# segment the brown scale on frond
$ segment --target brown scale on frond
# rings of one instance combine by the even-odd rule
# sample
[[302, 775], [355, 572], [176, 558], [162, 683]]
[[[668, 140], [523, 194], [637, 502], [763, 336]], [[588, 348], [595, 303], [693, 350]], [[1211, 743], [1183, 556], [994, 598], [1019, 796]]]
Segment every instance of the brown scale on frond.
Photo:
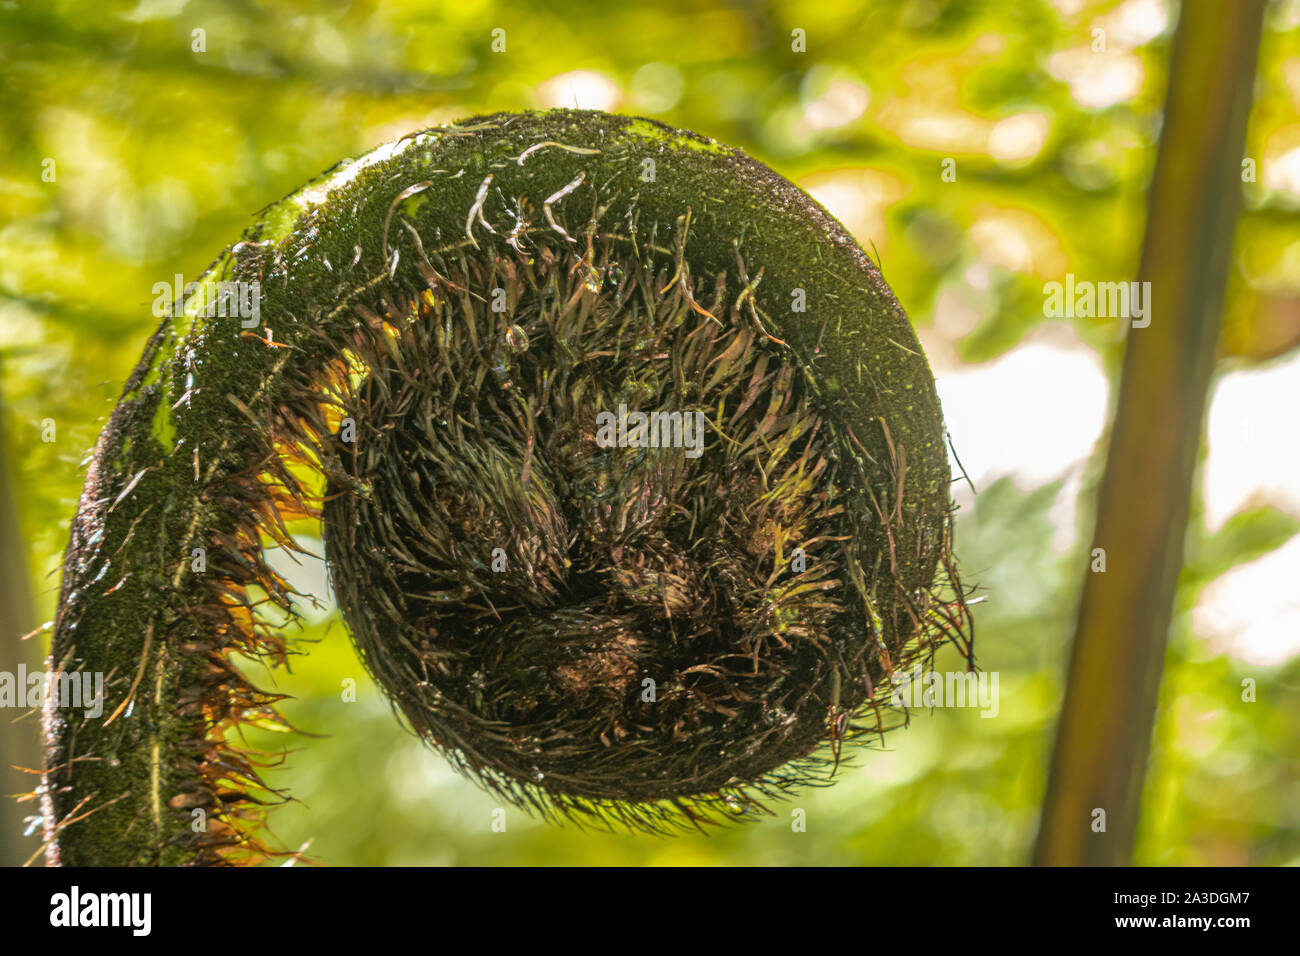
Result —
[[211, 573], [200, 577], [203, 598], [183, 608], [173, 633], [191, 635], [178, 649], [189, 662], [190, 683], [176, 694], [175, 716], [200, 722], [201, 732], [179, 742], [173, 764], [177, 790], [166, 800], [170, 810], [187, 814], [203, 811], [203, 825], [181, 831], [194, 865], [246, 864], [273, 858], [298, 855], [267, 845], [262, 837], [266, 808], [289, 798], [263, 781], [262, 771], [281, 762], [284, 756], [262, 752], [241, 744], [243, 726], [293, 729], [275, 707], [285, 697], [256, 688], [233, 662], [238, 657], [258, 659], [271, 667], [283, 666], [292, 652], [282, 629], [270, 622], [276, 617], [294, 618], [291, 587], [265, 563], [266, 542], [292, 549], [298, 548], [285, 523], [294, 519], [320, 517], [320, 504], [303, 482], [302, 473], [320, 470], [319, 448], [337, 426], [337, 404], [329, 395], [347, 386], [347, 369], [341, 360], [301, 371], [295, 402], [270, 408], [237, 400], [257, 441], [246, 466], [206, 489], [205, 498], [230, 521], [226, 530], [201, 529]]

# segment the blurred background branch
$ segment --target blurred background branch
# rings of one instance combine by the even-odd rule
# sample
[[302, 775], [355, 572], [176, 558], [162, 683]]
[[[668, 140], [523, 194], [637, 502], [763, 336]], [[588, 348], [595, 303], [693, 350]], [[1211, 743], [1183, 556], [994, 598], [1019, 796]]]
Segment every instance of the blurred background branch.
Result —
[[1099, 497], [1093, 548], [1105, 551], [1104, 571], [1091, 570], [1086, 577], [1035, 858], [1039, 864], [1117, 865], [1131, 860], [1174, 599], [1183, 560], [1193, 474], [1201, 441], [1206, 398], [1215, 359], [1241, 187], [1241, 160], [1254, 89], [1264, 0], [1243, 0], [1237, 3], [1185, 3], [1178, 25], [1138, 280], [1148, 284], [1149, 327], [1134, 326], [1128, 333], [1116, 412]]
[[[35, 627], [33, 602], [28, 571], [26, 546], [21, 534], [9, 455], [9, 414], [0, 388], [0, 672], [16, 676], [21, 665], [32, 671], [41, 669], [39, 641], [21, 639]], [[41, 760], [38, 746], [39, 712], [29, 712], [24, 705], [0, 709], [0, 866], [21, 866], [31, 853], [23, 850], [17, 835], [23, 831], [22, 817], [36, 812], [35, 802], [18, 803], [12, 797], [35, 790], [40, 778], [14, 768], [39, 769]]]

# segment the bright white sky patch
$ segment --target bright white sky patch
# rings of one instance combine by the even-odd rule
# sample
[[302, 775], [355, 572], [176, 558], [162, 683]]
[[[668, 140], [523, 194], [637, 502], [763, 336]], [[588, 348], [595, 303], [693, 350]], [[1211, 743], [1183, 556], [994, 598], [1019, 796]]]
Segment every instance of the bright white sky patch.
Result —
[[1097, 22], [1106, 32], [1107, 41], [1122, 47], [1135, 47], [1144, 45], [1164, 32], [1169, 22], [1168, 13], [1162, 0], [1130, 0], [1108, 15]]
[[1040, 112], [1026, 112], [1007, 117], [997, 122], [990, 130], [988, 141], [988, 153], [999, 162], [1011, 164], [1025, 163], [1037, 156], [1046, 141], [1050, 128], [1050, 121], [1046, 115]]
[[1266, 162], [1263, 171], [1263, 182], [1266, 188], [1289, 192], [1300, 197], [1300, 146]]
[[[1100, 361], [1065, 325], [1045, 324], [1022, 344], [991, 362], [958, 368], [938, 378], [937, 385], [952, 440], [973, 482], [981, 489], [1001, 477], [1009, 477], [1025, 491], [1065, 476], [1066, 484], [1050, 515], [1058, 533], [1052, 542], [1059, 553], [1075, 534], [1075, 501], [1080, 490], [1082, 468], [1104, 428], [1108, 411], [1108, 387]], [[1228, 373], [1219, 381], [1212, 398], [1208, 423], [1209, 452], [1203, 473], [1207, 525], [1212, 533], [1243, 508], [1268, 503], [1300, 517], [1300, 445], [1293, 419], [1300, 402], [1300, 358], [1300, 354], [1271, 367]], [[1193, 614], [1193, 628], [1218, 651], [1259, 666], [1279, 664], [1300, 652], [1300, 539], [1298, 535], [1283, 547], [1228, 572], [1207, 586]], [[970, 488], [960, 481], [952, 486], [955, 499], [963, 508], [971, 502]]]
[[[1048, 335], [1033, 335], [1025, 342], [991, 362], [965, 367], [938, 379], [937, 385], [951, 438], [971, 480], [980, 488], [1001, 477], [1011, 477], [1019, 488], [1030, 490], [1064, 475], [1086, 460], [1104, 427], [1108, 406], [1108, 385], [1100, 362], [1093, 352], [1079, 342], [1070, 329], [1067, 337], [1059, 334], [1064, 327], [1047, 328]], [[964, 483], [953, 488], [960, 501]]]
[[269, 547], [264, 550], [264, 556], [268, 565], [283, 578], [298, 595], [293, 598], [293, 602], [305, 619], [313, 623], [323, 619], [335, 610], [334, 594], [328, 580], [328, 574], [323, 557], [324, 551], [323, 542], [319, 539], [301, 535], [298, 540], [301, 547], [306, 548], [310, 553], [300, 553], [287, 551], [279, 547]]
[[[1217, 532], [1233, 514], [1247, 507], [1269, 504], [1300, 518], [1300, 450], [1294, 416], [1300, 405], [1300, 353], [1267, 368], [1236, 371], [1222, 377], [1213, 394], [1207, 425], [1208, 455], [1202, 475], [1207, 528]], [[1283, 546], [1255, 560], [1228, 571], [1205, 588], [1193, 613], [1193, 629], [1218, 651], [1261, 667], [1280, 663], [1300, 653], [1300, 549], [1300, 535]]]
[[1137, 55], [1123, 51], [1097, 52], [1086, 46], [1053, 53], [1048, 60], [1048, 71], [1069, 85], [1072, 98], [1083, 107], [1090, 109], [1102, 109], [1133, 98], [1141, 89], [1146, 74]]
[[1300, 536], [1296, 536], [1283, 546], [1255, 560], [1228, 571], [1207, 586], [1193, 612], [1193, 628], [1198, 635], [1207, 639], [1214, 649], [1253, 665], [1266, 666], [1279, 664], [1300, 653], [1300, 594], [1295, 585], [1300, 569]]
[[541, 83], [537, 91], [539, 100], [543, 107], [612, 110], [622, 98], [622, 92], [616, 83], [602, 73], [586, 70], [578, 70], [557, 75]]
[[1208, 457], [1204, 470], [1203, 491], [1208, 529], [1216, 532], [1233, 514], [1245, 507], [1267, 503], [1300, 517], [1300, 440], [1294, 417], [1300, 407], [1300, 352], [1289, 359], [1267, 368], [1238, 371], [1223, 376], [1213, 394], [1208, 419]]

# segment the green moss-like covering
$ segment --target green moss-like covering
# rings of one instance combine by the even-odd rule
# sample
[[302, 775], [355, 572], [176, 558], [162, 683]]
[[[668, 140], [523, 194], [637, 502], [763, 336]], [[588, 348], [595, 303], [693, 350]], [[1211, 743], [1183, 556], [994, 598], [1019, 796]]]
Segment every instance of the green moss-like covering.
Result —
[[[96, 722], [53, 710], [46, 714], [48, 757], [44, 803], [50, 857], [66, 863], [210, 863], [256, 853], [247, 792], [258, 785], [254, 759], [225, 741], [226, 732], [238, 722], [273, 718], [273, 698], [251, 687], [229, 661], [236, 651], [279, 658], [283, 640], [246, 607], [260, 590], [287, 611], [287, 590], [261, 560], [261, 536], [284, 539], [275, 508], [303, 508], [305, 499], [282, 455], [294, 449], [323, 468], [334, 489], [362, 497], [371, 493], [337, 444], [337, 417], [344, 409], [365, 413], [365, 387], [348, 377], [344, 362], [363, 356], [370, 378], [418, 379], [387, 346], [402, 336], [388, 333], [444, 307], [483, 318], [484, 289], [452, 285], [502, 272], [495, 264], [549, 250], [573, 274], [618, 260], [673, 279], [660, 294], [686, 296], [723, 328], [761, 330], [752, 347], [798, 376], [800, 400], [831, 437], [818, 450], [836, 460], [837, 492], [851, 521], [854, 559], [837, 565], [843, 616], [834, 633], [851, 650], [802, 672], [826, 725], [789, 741], [781, 756], [802, 759], [819, 737], [832, 743], [879, 726], [852, 723], [857, 716], [880, 713], [881, 687], [892, 667], [962, 629], [960, 593], [949, 607], [937, 589], [955, 584], [949, 574], [949, 479], [942, 418], [930, 370], [903, 311], [866, 255], [839, 224], [798, 188], [736, 150], [653, 121], [580, 111], [491, 115], [415, 134], [334, 169], [269, 208], [205, 275], [205, 282], [260, 282], [260, 327], [243, 329], [238, 317], [168, 317], [151, 340], [96, 449], [69, 545], [53, 646], [55, 663], [108, 675], [105, 717]], [[582, 795], [568, 801], [559, 783], [528, 785], [460, 750], [456, 762], [524, 803], [656, 826], [677, 813], [694, 822], [725, 811], [753, 780], [719, 785], [668, 808], [645, 809], [646, 788], [628, 787], [638, 807], [624, 812], [617, 797]], [[204, 570], [195, 570], [193, 549], [205, 550]], [[519, 301], [543, 302], [543, 293], [524, 291]], [[194, 828], [195, 810], [204, 810], [207, 830]], [[805, 296], [805, 311], [792, 311], [797, 289]], [[96, 811], [64, 829], [58, 821]], [[603, 278], [584, 294], [603, 296]]]

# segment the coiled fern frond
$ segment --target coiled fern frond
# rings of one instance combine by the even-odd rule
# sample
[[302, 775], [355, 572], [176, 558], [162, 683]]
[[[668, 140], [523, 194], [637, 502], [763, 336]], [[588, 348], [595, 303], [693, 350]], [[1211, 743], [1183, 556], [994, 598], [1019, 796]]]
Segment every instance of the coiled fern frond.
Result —
[[[47, 765], [42, 791], [48, 861], [65, 863], [200, 864], [257, 859], [262, 766], [230, 733], [239, 723], [277, 721], [277, 696], [257, 690], [232, 662], [241, 654], [280, 663], [289, 648], [267, 605], [292, 615], [291, 590], [262, 556], [267, 541], [294, 548], [289, 519], [319, 516], [334, 592], [363, 661], [410, 725], [461, 770], [513, 802], [551, 816], [658, 830], [758, 816], [767, 798], [828, 781], [845, 741], [881, 732], [905, 717], [890, 704], [891, 677], [952, 639], [969, 658], [969, 621], [952, 562], [948, 459], [933, 378], [905, 315], [875, 267], [839, 224], [796, 187], [737, 151], [658, 123], [592, 111], [492, 115], [412, 134], [331, 171], [273, 206], [202, 276], [200, 295], [156, 331], [96, 446], [67, 554], [51, 668], [105, 673], [108, 704], [101, 719], [46, 709]], [[258, 316], [203, 314], [227, 282], [258, 289]]]

